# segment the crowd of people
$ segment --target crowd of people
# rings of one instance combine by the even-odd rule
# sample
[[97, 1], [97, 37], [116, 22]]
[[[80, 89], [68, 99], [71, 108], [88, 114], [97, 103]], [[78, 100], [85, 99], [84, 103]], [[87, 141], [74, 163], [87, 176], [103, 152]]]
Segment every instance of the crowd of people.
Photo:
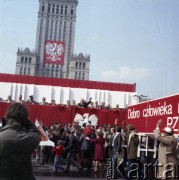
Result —
[[[72, 106], [75, 106], [83, 108], [88, 108], [86, 107], [90, 108], [103, 109], [112, 109], [121, 110], [121, 107], [120, 109], [119, 104], [115, 104], [117, 105], [115, 107], [111, 107], [111, 105], [109, 104], [106, 105], [105, 102], [101, 102], [101, 104], [100, 105], [98, 101], [93, 102], [91, 97], [89, 100], [90, 101], [87, 101], [83, 98], [81, 98], [79, 103], [75, 103], [77, 102], [74, 100], [70, 100], [72, 101], [68, 100], [65, 102], [67, 103], [63, 105], [68, 107]], [[13, 102], [24, 103], [31, 104], [48, 105], [52, 106], [59, 105], [57, 104], [55, 99], [52, 99], [50, 103], [46, 101], [46, 97], [42, 97], [42, 98], [41, 102], [39, 102], [35, 101], [33, 95], [30, 95], [28, 100], [26, 101], [23, 100], [22, 95], [19, 95], [18, 99], [17, 100], [13, 100], [11, 95], [8, 95], [7, 99], [3, 100], [4, 99], [0, 98], [0, 102], [13, 103]]]
[[[47, 128], [43, 126], [43, 123], [41, 124], [44, 129], [50, 140], [54, 142], [56, 147], [54, 148], [47, 146], [42, 146], [37, 149], [37, 159], [40, 164], [50, 163], [54, 164], [52, 173], [55, 174], [60, 170], [65, 172], [69, 172], [71, 163], [73, 163], [80, 171], [87, 167], [88, 170], [92, 170], [97, 173], [99, 169], [99, 164], [101, 163], [103, 167], [103, 171], [106, 172], [107, 168], [105, 163], [107, 158], [113, 157], [117, 157], [118, 155], [122, 153], [122, 139], [121, 132], [121, 128], [116, 125], [114, 127], [108, 126], [102, 126], [98, 128], [91, 126], [91, 122], [89, 121], [83, 124], [82, 128], [77, 121], [72, 124], [66, 124], [63, 128], [61, 123], [55, 123], [50, 126], [52, 127]], [[65, 160], [66, 166], [62, 165]]]
[[[61, 123], [55, 123], [51, 125], [51, 127], [47, 128], [43, 126], [46, 133], [49, 137], [49, 139], [55, 143], [55, 148], [45, 146], [41, 146], [37, 151], [37, 159], [40, 164], [50, 163], [53, 164], [53, 169], [52, 174], [58, 174], [60, 171], [68, 173], [72, 164], [80, 171], [86, 168], [97, 173], [99, 169], [100, 164], [106, 174], [108, 170], [107, 161], [112, 161], [114, 166], [114, 178], [121, 177], [129, 179], [133, 179], [138, 176], [142, 179], [146, 178], [151, 179], [158, 177], [162, 179], [166, 179], [166, 177], [176, 177], [177, 169], [177, 140], [173, 135], [173, 131], [171, 127], [167, 127], [165, 130], [165, 135], [161, 137], [160, 128], [160, 123], [158, 123], [153, 135], [149, 136], [146, 143], [146, 134], [140, 140], [134, 125], [130, 124], [126, 127], [124, 122], [120, 128], [117, 123], [113, 126], [108, 125], [108, 126], [103, 125], [97, 128], [90, 125], [90, 122], [84, 123], [82, 128], [77, 121], [72, 124], [66, 124], [63, 128]], [[159, 146], [159, 155], [154, 159], [154, 152], [148, 152], [147, 156], [142, 151], [139, 158], [137, 154], [139, 144], [145, 148], [147, 142], [147, 144], [149, 149], [154, 147], [155, 138], [158, 142]], [[160, 170], [160, 165], [164, 163], [165, 162], [163, 171]], [[165, 168], [171, 171], [167, 173], [163, 173]]]
[[[80, 172], [86, 169], [95, 173], [99, 172], [99, 165], [102, 169], [104, 173], [108, 174], [110, 170], [114, 171], [111, 178], [116, 178], [120, 177], [128, 179], [158, 179], [168, 179], [166, 178], [176, 179], [178, 171], [177, 149], [178, 145], [177, 140], [173, 134], [173, 130], [171, 126], [165, 127], [163, 136], [161, 133], [161, 120], [158, 121], [153, 135], [143, 135], [141, 140], [137, 131], [137, 130], [133, 124], [125, 125], [125, 120], [119, 127], [116, 119], [114, 126], [104, 125], [97, 127], [92, 126], [90, 121], [86, 122], [81, 127], [77, 121], [72, 124], [66, 124], [64, 127], [60, 122], [56, 123], [52, 123], [50, 127], [45, 127], [41, 121], [41, 126], [50, 140], [54, 142], [55, 147], [39, 145], [40, 137], [40, 133], [33, 123], [28, 118], [28, 109], [21, 103], [12, 103], [8, 108], [2, 121], [3, 126], [0, 130], [0, 142], [1, 146], [0, 153], [0, 178], [12, 178], [19, 180], [23, 178], [27, 180], [33, 180], [31, 163], [29, 162], [34, 149], [35, 151], [37, 161], [42, 165], [49, 162], [52, 166], [52, 174], [65, 173], [69, 173], [71, 170], [71, 165], [75, 166]], [[138, 151], [139, 145], [142, 147], [149, 147], [154, 148], [154, 143], [155, 139], [158, 143], [158, 156], [154, 157], [154, 152], [150, 151], [146, 154], [141, 152], [140, 157], [138, 157]]]

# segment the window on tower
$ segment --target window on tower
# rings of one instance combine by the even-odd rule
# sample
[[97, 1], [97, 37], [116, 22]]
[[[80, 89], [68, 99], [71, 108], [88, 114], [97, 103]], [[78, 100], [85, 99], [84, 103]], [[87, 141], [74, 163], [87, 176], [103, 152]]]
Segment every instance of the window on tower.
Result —
[[52, 39], [53, 32], [53, 28], [54, 22], [52, 19], [51, 23], [50, 32], [50, 39]]
[[82, 80], [85, 80], [85, 73], [83, 73], [82, 76]]
[[58, 71], [55, 76], [57, 79], [58, 77]]
[[60, 78], [63, 78], [63, 75], [61, 70], [60, 73]]
[[22, 74], [23, 68], [21, 66], [20, 70], [20, 74]]
[[61, 9], [60, 14], [63, 14], [63, 6], [61, 6]]
[[65, 6], [65, 15], [67, 15], [67, 6]]
[[55, 5], [53, 3], [52, 10], [53, 15], [55, 12]]
[[24, 68], [24, 75], [26, 75], [26, 68]]
[[57, 40], [58, 40], [57, 37], [57, 30], [58, 26], [57, 28], [58, 24], [58, 21], [56, 19], [55, 24], [55, 28], [54, 39]]
[[44, 12], [45, 8], [45, 4], [43, 2], [42, 7], [42, 12]]
[[81, 72], [79, 72], [79, 76], [78, 79], [81, 79]]
[[28, 59], [29, 58], [25, 57], [25, 63], [27, 63]]
[[28, 75], [30, 75], [30, 68], [28, 68]]
[[46, 72], [46, 77], [50, 76], [49, 75], [49, 71]]
[[85, 63], [83, 63], [83, 68], [85, 68]]
[[56, 10], [56, 14], [59, 14], [59, 5], [57, 5]]
[[51, 9], [51, 4], [49, 4], [48, 7], [48, 13], [50, 13]]
[[63, 41], [65, 41], [65, 31], [63, 34]]
[[48, 39], [48, 35], [49, 23], [49, 19], [47, 20], [46, 31], [46, 36], [45, 34], [46, 38], [47, 39]]
[[21, 63], [25, 62], [24, 61], [24, 57], [21, 57]]
[[74, 11], [73, 6], [71, 8], [71, 15], [73, 15]]
[[29, 60], [29, 64], [31, 64], [32, 59], [30, 57]]
[[76, 68], [78, 68], [78, 62], [76, 62]]

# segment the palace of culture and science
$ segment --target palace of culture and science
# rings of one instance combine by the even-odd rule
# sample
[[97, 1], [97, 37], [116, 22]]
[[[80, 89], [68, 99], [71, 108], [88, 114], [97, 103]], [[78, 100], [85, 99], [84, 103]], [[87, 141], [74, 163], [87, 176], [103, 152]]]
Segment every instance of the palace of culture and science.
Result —
[[89, 73], [90, 55], [83, 55], [83, 53], [76, 55], [74, 52], [75, 30], [76, 20], [76, 13], [78, 2], [78, 0], [39, 0], [39, 6], [37, 27], [36, 38], [35, 50], [31, 50], [27, 47], [28, 48], [22, 49], [18, 48], [17, 55], [16, 70], [16, 74], [45, 77], [64, 78], [74, 79], [89, 80]]

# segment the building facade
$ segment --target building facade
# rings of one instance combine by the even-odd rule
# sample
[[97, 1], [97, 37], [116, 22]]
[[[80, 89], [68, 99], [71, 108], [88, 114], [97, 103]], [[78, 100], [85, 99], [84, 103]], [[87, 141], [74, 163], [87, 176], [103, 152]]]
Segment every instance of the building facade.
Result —
[[35, 51], [31, 51], [27, 48], [23, 50], [18, 48], [17, 56], [16, 69], [16, 74], [22, 74], [34, 76], [75, 79], [80, 79], [89, 80], [89, 75], [90, 55], [83, 55], [83, 53], [76, 55], [74, 52], [75, 37], [76, 15], [78, 0], [39, 0], [39, 6], [37, 27], [36, 40]]

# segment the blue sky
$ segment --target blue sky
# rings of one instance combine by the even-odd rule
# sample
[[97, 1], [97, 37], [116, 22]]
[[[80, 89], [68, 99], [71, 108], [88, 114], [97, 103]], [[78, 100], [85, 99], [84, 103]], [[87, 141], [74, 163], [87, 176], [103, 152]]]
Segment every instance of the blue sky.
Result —
[[[179, 11], [179, 0], [79, 0], [77, 11], [77, 16], [75, 42], [75, 53], [79, 53], [90, 54], [91, 58], [90, 71], [90, 80], [126, 83], [137, 83], [137, 93], [149, 96], [151, 98], [157, 98], [174, 94], [179, 92], [179, 85], [178, 81], [179, 73]], [[16, 55], [18, 47], [34, 49], [35, 47], [36, 30], [37, 26], [38, 0], [0, 0], [0, 73], [15, 73]]]

